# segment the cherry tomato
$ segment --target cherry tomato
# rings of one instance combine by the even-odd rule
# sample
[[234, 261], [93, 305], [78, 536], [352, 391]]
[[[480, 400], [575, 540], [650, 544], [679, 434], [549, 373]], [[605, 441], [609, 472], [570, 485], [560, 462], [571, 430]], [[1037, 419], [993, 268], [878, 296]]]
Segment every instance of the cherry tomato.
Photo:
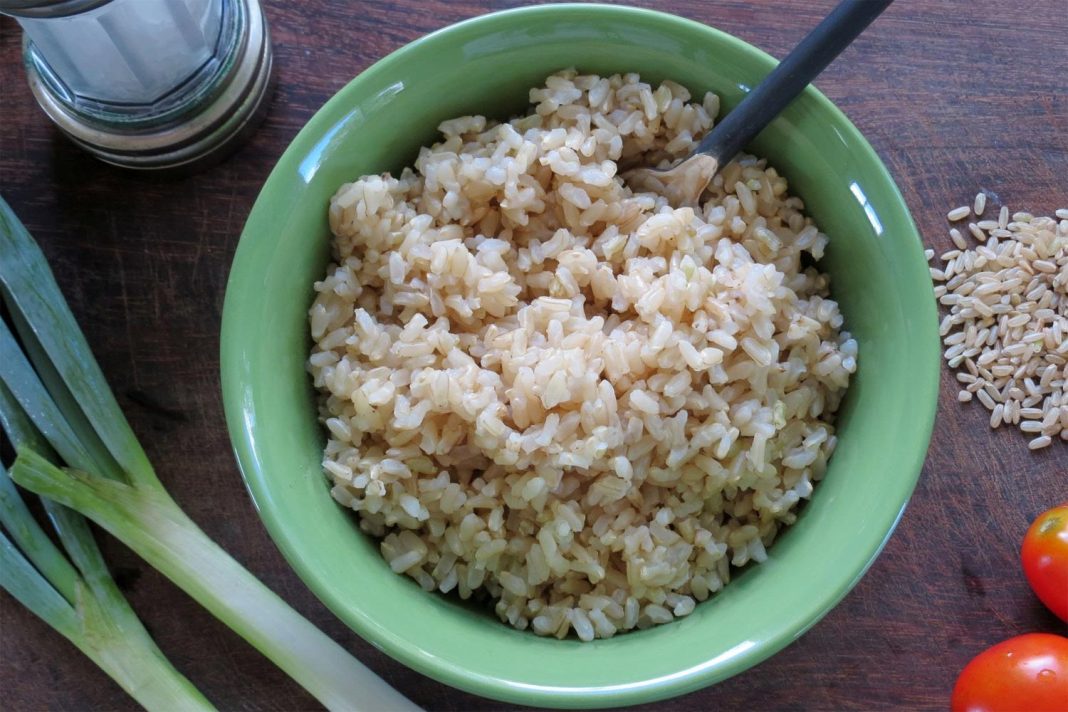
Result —
[[1021, 550], [1021, 560], [1026, 577], [1038, 598], [1058, 617], [1068, 623], [1068, 502], [1047, 511], [1036, 518], [1025, 535]]
[[1065, 712], [1068, 708], [1068, 638], [1043, 632], [1018, 636], [994, 645], [971, 660], [958, 677], [952, 695], [951, 712]]

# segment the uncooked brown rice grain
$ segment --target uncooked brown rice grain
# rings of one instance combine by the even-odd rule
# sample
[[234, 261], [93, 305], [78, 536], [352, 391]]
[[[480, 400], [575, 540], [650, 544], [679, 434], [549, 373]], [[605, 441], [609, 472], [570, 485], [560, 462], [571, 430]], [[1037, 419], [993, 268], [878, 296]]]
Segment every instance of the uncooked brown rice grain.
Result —
[[958, 250], [943, 255], [944, 268], [931, 270], [933, 280], [944, 282], [935, 288], [936, 299], [948, 310], [938, 329], [945, 346], [945, 358], [950, 368], [966, 367], [956, 378], [966, 386], [957, 396], [962, 403], [977, 398], [990, 412], [990, 426], [1012, 425], [1035, 437], [1027, 444], [1032, 450], [1049, 446], [1055, 436], [1068, 440], [1068, 239], [1068, 209], [1055, 210], [1054, 217], [1041, 217], [1024, 211], [1011, 214], [1007, 206], [1000, 207], [998, 221], [987, 220], [969, 224], [969, 232], [980, 244], [969, 250], [958, 230], [950, 231]]

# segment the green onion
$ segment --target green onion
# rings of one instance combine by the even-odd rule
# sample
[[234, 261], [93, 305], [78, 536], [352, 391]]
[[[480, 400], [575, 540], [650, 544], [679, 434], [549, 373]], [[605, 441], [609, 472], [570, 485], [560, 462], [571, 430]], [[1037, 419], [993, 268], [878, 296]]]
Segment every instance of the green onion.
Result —
[[[171, 665], [148, 634], [111, 577], [84, 518], [49, 499], [41, 501], [70, 560], [57, 547], [34, 518], [4, 468], [0, 464], [0, 523], [11, 538], [0, 532], [0, 585], [85, 653], [147, 710], [211, 710], [215, 709], [190, 682]], [[48, 449], [5, 385], [0, 382], [0, 422], [14, 445], [22, 449], [32, 445], [44, 451]]]
[[[30, 441], [16, 442], [18, 455], [9, 475], [18, 485], [86, 516], [118, 538], [274, 662], [329, 709], [410, 710], [418, 709], [285, 603], [204, 534], [166, 492], [112, 394], [37, 245], [4, 201], [0, 198], [0, 283], [25, 353], [7, 325], [0, 323], [0, 377], [12, 408], [19, 408], [68, 467], [60, 467]], [[6, 538], [2, 543], [4, 572], [2, 582], [18, 599], [68, 637], [74, 622], [63, 610], [59, 588], [79, 590], [71, 575], [43, 545], [34, 548], [40, 534], [31, 532], [22, 548], [53, 586], [34, 586], [29, 560], [22, 558]], [[116, 672], [94, 658], [112, 677], [136, 669], [134, 661], [120, 654]], [[145, 643], [132, 634], [129, 639], [140, 646]]]

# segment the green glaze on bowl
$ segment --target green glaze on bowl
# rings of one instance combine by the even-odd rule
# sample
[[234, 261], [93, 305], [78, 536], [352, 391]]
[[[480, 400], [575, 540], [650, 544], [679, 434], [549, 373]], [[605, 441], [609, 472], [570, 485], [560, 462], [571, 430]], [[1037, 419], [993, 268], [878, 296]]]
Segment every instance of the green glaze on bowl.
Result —
[[840, 415], [840, 441], [825, 478], [795, 524], [772, 546], [768, 562], [749, 568], [688, 617], [664, 626], [588, 643], [543, 638], [511, 629], [489, 613], [422, 590], [408, 578], [392, 574], [373, 541], [361, 533], [351, 512], [333, 503], [320, 468], [322, 438], [304, 362], [310, 345], [305, 314], [328, 257], [327, 201], [339, 185], [362, 174], [397, 170], [414, 160], [418, 147], [432, 141], [439, 121], [473, 112], [503, 119], [526, 108], [528, 90], [554, 71], [569, 67], [601, 74], [634, 71], [653, 82], [669, 77], [700, 95], [713, 89], [729, 109], [774, 66], [774, 59], [734, 37], [678, 17], [628, 7], [540, 6], [484, 16], [427, 36], [380, 61], [339, 91], [300, 132], [269, 177], [250, 215], [235, 257], [226, 296], [222, 333], [222, 378], [228, 427], [247, 486], [271, 535], [298, 574], [330, 609], [364, 638], [411, 668], [458, 688], [500, 700], [543, 706], [594, 707], [651, 701], [691, 691], [744, 671], [799, 637], [849, 591], [881, 550], [914, 488], [928, 444], [936, 401], [939, 360], [936, 311], [921, 243], [901, 196], [876, 154], [853, 125], [823, 95], [811, 87], [750, 146], [782, 172], [832, 242], [821, 267], [832, 275], [833, 291], [860, 346], [859, 369]]

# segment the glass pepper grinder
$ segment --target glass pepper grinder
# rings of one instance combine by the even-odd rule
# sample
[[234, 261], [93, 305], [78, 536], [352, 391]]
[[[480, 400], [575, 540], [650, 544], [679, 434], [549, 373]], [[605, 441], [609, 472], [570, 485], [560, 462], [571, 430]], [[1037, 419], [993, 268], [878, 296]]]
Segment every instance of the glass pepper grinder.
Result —
[[153, 169], [195, 166], [217, 159], [250, 133], [265, 112], [270, 84], [272, 56], [266, 21], [258, 0], [0, 0], [0, 12], [13, 16], [24, 30], [24, 62], [31, 88], [40, 106], [56, 125], [76, 143], [105, 162], [132, 168]]

